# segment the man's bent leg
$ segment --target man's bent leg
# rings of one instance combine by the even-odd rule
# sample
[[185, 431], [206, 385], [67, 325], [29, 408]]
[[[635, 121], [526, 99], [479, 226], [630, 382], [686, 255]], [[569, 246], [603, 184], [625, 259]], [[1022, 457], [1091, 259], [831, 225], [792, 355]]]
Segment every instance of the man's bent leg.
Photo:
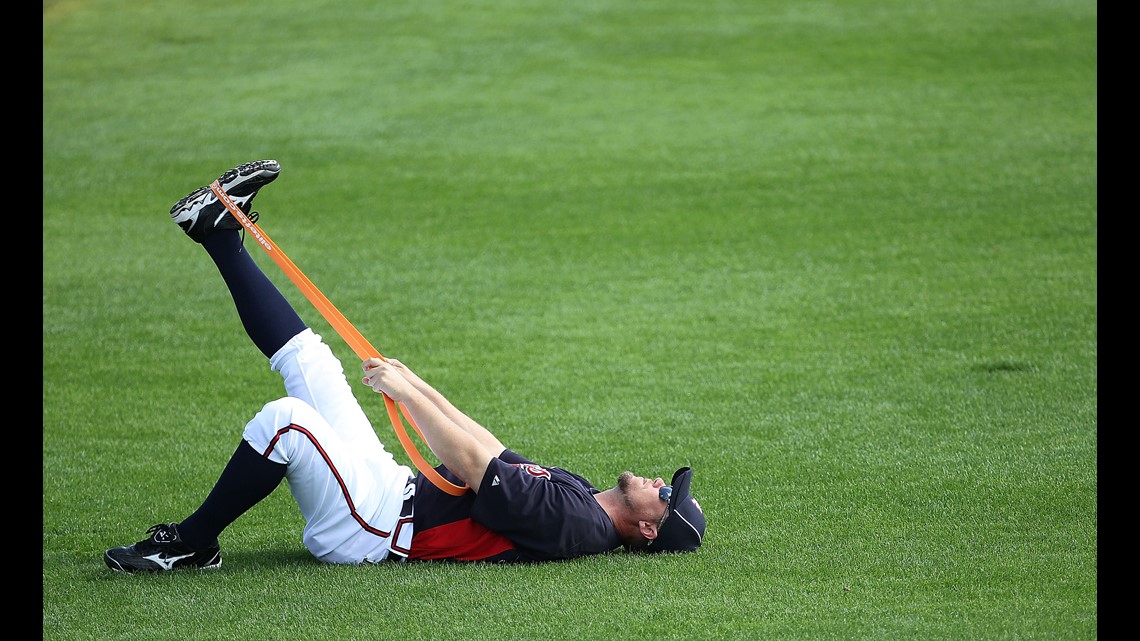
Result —
[[285, 464], [290, 490], [305, 520], [304, 544], [321, 561], [350, 564], [381, 560], [387, 556], [391, 543], [391, 536], [401, 512], [404, 490], [411, 475], [409, 467], [397, 464], [389, 455], [379, 465], [375, 459], [381, 449], [353, 447], [311, 406], [299, 398], [287, 397], [269, 403], [247, 424], [243, 437], [262, 456], [271, 461]]

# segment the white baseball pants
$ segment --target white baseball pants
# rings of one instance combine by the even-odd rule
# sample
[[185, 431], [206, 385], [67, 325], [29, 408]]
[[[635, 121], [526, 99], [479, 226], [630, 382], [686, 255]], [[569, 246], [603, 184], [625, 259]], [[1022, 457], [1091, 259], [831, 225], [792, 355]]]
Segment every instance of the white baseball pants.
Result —
[[347, 382], [342, 365], [322, 338], [307, 328], [291, 339], [270, 360], [271, 368], [283, 377], [287, 396], [268, 403], [245, 427], [243, 438], [272, 461], [287, 465], [286, 477], [291, 492], [305, 520], [303, 543], [317, 559], [328, 563], [351, 564], [382, 561], [394, 552], [403, 557], [409, 548], [412, 531], [410, 516], [401, 521], [401, 510], [410, 489], [411, 468], [398, 463], [380, 441]]

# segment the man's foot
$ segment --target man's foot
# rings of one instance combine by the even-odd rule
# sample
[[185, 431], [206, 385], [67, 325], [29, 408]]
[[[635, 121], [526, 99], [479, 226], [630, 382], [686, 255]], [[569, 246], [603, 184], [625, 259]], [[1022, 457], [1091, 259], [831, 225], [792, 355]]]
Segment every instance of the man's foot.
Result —
[[153, 525], [148, 531], [150, 537], [129, 546], [119, 547], [107, 550], [104, 555], [104, 561], [109, 568], [116, 571], [129, 573], [146, 572], [158, 572], [177, 569], [192, 568], [217, 568], [221, 566], [220, 547], [216, 541], [205, 549], [193, 550], [182, 541], [175, 523]]
[[[213, 231], [219, 229], [241, 229], [241, 224], [218, 199], [208, 185], [195, 190], [177, 202], [170, 210], [171, 217], [193, 241], [200, 243]], [[280, 171], [280, 164], [275, 160], [260, 160], [240, 165], [222, 174], [218, 179], [222, 188], [241, 209], [244, 213], [249, 214], [252, 201], [259, 189], [276, 179]]]

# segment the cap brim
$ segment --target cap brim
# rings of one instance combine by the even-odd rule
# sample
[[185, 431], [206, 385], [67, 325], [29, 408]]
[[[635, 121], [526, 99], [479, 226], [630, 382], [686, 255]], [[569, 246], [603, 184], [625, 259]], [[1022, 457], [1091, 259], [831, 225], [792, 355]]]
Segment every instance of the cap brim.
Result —
[[673, 476], [671, 485], [673, 489], [668, 506], [669, 514], [655, 539], [649, 542], [646, 550], [650, 552], [663, 552], [694, 551], [701, 545], [706, 525], [705, 517], [699, 505], [692, 497], [689, 491], [692, 473], [691, 467], [684, 467], [677, 470]]
[[670, 483], [673, 489], [669, 504], [670, 511], [675, 510], [679, 502], [684, 498], [688, 498], [692, 475], [692, 471], [690, 467], [682, 467], [675, 472]]

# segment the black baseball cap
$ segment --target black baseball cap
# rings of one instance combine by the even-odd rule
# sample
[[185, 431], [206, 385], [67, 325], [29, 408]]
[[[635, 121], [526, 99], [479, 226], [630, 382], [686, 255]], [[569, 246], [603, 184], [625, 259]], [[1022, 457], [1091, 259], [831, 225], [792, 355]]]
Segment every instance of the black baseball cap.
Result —
[[671, 552], [694, 551], [701, 545], [706, 527], [706, 519], [700, 506], [690, 493], [690, 485], [692, 470], [688, 467], [682, 467], [675, 472], [670, 483], [672, 491], [668, 504], [668, 514], [655, 539], [650, 541], [645, 549], [648, 552]]

